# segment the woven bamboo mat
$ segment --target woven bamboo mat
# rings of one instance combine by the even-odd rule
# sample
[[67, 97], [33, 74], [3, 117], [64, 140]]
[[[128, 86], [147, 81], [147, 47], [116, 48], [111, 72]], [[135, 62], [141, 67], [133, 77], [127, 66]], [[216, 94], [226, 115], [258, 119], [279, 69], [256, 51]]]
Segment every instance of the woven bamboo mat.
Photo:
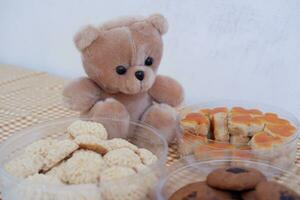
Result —
[[[59, 118], [65, 117], [78, 116], [78, 113], [65, 108], [62, 102], [62, 93], [63, 85], [67, 82], [62, 78], [47, 74], [48, 73], [34, 71], [15, 67], [7, 65], [0, 65], [0, 143], [9, 137], [8, 136], [16, 132], [39, 123]], [[179, 158], [176, 145], [170, 145], [167, 164], [170, 165]], [[300, 139], [298, 145], [298, 151], [296, 165], [291, 171], [300, 175]]]

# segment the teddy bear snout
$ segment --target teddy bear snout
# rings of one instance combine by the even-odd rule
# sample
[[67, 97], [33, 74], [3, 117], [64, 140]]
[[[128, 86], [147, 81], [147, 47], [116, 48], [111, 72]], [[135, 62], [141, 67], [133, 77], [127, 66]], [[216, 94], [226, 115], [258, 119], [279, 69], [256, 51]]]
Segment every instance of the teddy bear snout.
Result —
[[144, 71], [139, 71], [141, 70], [135, 72], [135, 76], [138, 80], [142, 81], [144, 78]]

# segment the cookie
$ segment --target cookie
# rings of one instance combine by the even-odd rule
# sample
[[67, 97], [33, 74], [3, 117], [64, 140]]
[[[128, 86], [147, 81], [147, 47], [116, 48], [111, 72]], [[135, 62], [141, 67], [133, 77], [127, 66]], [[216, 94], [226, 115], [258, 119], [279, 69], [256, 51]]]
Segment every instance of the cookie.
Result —
[[122, 166], [133, 167], [142, 163], [141, 160], [137, 154], [131, 150], [127, 148], [119, 148], [121, 149], [116, 149], [108, 152], [103, 158], [109, 167], [114, 166]]
[[81, 136], [77, 136], [74, 141], [78, 144], [80, 148], [94, 151], [102, 155], [106, 154], [108, 151], [108, 146], [106, 140], [101, 140], [98, 138], [92, 135], [79, 135]]
[[245, 200], [256, 200], [256, 191], [254, 190], [249, 190], [251, 191], [246, 191], [241, 193], [242, 199]]
[[67, 132], [71, 138], [76, 138], [77, 136], [84, 135], [92, 135], [100, 139], [105, 140], [108, 138], [108, 135], [104, 126], [100, 123], [89, 121], [78, 120], [74, 122], [67, 128]]
[[255, 169], [245, 167], [233, 166], [232, 167], [220, 168], [213, 171], [207, 176], [207, 183], [208, 185], [217, 189], [229, 190], [234, 191], [240, 191], [254, 189], [256, 185], [260, 182], [264, 180], [266, 180], [266, 178], [262, 173]]
[[44, 166], [42, 170], [45, 171], [47, 171], [64, 159], [68, 157], [70, 155], [76, 150], [77, 150], [79, 146], [73, 141], [69, 140], [60, 140], [62, 141], [58, 141], [51, 146], [51, 148], [47, 153], [43, 160], [44, 160]]
[[59, 141], [58, 140], [50, 139], [43, 139], [32, 143], [33, 144], [28, 145], [25, 149], [25, 153], [36, 154], [37, 154], [43, 157], [46, 157], [49, 151], [52, 147], [52, 145]]
[[36, 174], [31, 176], [30, 176], [25, 179], [26, 182], [29, 183], [45, 184], [62, 185], [64, 184], [57, 178], [56, 177], [43, 174]]
[[138, 149], [139, 148], [135, 145], [131, 143], [124, 139], [120, 138], [114, 138], [112, 139], [107, 141], [107, 145], [108, 151], [111, 151], [117, 149], [124, 148], [128, 148], [132, 150], [133, 151], [137, 151]]
[[124, 178], [130, 176], [135, 175], [136, 173], [132, 168], [119, 166], [114, 166], [104, 170], [101, 174], [101, 182], [102, 186], [101, 188], [101, 192], [103, 199], [108, 200], [137, 200], [146, 199], [147, 191], [147, 186], [144, 182], [143, 178], [139, 179], [135, 179], [137, 177], [133, 177], [136, 181], [125, 181], [123, 182], [127, 185], [123, 187], [116, 186], [115, 181], [114, 183], [115, 180]]
[[8, 162], [4, 165], [4, 169], [9, 173], [14, 176], [21, 178], [25, 178], [31, 175], [33, 175], [37, 173], [43, 168], [44, 164], [43, 159], [40, 155], [36, 155], [27, 153], [24, 153], [18, 157]]
[[132, 169], [128, 167], [118, 166], [113, 166], [111, 167], [106, 169], [101, 172], [101, 182], [105, 183], [104, 182], [113, 180], [118, 179], [129, 176], [136, 174], [136, 172]]
[[60, 180], [64, 179], [63, 178], [63, 173], [64, 175], [63, 169], [65, 165], [65, 163], [67, 162], [63, 161], [62, 162], [53, 167], [47, 172], [45, 173], [46, 175], [58, 178]]
[[116, 186], [112, 183], [106, 184], [103, 186], [102, 187], [101, 194], [104, 200], [146, 200], [147, 198], [147, 187], [142, 182], [138, 183], [133, 182], [133, 183], [128, 182], [126, 185], [126, 187], [114, 187]]
[[157, 157], [150, 151], [146, 149], [142, 148], [141, 148], [137, 150], [137, 154], [138, 154], [143, 164], [148, 165], [152, 164], [157, 161]]
[[260, 183], [259, 183], [256, 188], [256, 196], [258, 200], [300, 200], [300, 195], [284, 186], [275, 182], [269, 181], [264, 181]]
[[221, 200], [225, 200], [240, 199], [240, 194], [235, 192], [228, 192], [215, 189], [209, 186], [204, 182], [196, 182], [187, 185], [181, 188], [174, 193], [172, 195], [169, 199], [170, 200]]
[[62, 178], [65, 183], [72, 184], [82, 184], [97, 183], [99, 180], [101, 171], [102, 171], [108, 167], [100, 155], [92, 151], [86, 150], [77, 150], [72, 156], [72, 157], [67, 160], [64, 165], [62, 169], [63, 171]]

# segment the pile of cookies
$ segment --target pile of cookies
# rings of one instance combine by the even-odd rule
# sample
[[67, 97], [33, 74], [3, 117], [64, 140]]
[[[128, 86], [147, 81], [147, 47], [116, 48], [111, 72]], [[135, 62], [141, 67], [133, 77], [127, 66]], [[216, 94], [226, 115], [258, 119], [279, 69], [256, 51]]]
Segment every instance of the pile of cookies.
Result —
[[174, 193], [169, 199], [170, 200], [212, 200], [281, 200], [300, 200], [300, 196], [294, 191], [282, 185], [272, 181], [267, 181], [266, 177], [259, 171], [253, 168], [236, 166], [230, 166], [232, 167], [219, 168], [214, 170], [208, 174], [206, 181], [200, 182], [191, 183], [181, 188]]
[[[100, 185], [100, 188], [107, 183], [113, 183], [113, 181], [126, 177], [133, 176], [140, 172], [146, 171], [150, 171], [148, 166], [156, 162], [157, 158], [152, 152], [144, 148], [140, 148], [124, 139], [118, 138], [108, 139], [108, 134], [102, 124], [94, 122], [78, 120], [72, 123], [67, 129], [67, 139], [58, 140], [49, 138], [36, 141], [25, 148], [21, 155], [11, 160], [5, 164], [5, 170], [14, 176], [24, 179], [24, 183], [33, 182], [47, 184], [67, 185], [90, 184]], [[128, 188], [111, 191], [112, 190], [101, 191], [103, 199], [143, 199], [147, 194], [149, 188], [154, 182], [153, 178], [157, 178], [152, 176], [141, 184], [132, 186], [128, 185]], [[92, 198], [87, 199], [99, 199], [98, 197]]]
[[[254, 150], [254, 152], [261, 155], [269, 152], [280, 146], [291, 139], [296, 132], [296, 128], [287, 120], [279, 117], [276, 113], [264, 113], [257, 109], [247, 109], [240, 107], [233, 107], [229, 109], [225, 107], [216, 107], [218, 108], [206, 109], [202, 109], [196, 112], [187, 113], [180, 121], [180, 126], [183, 131], [182, 144], [180, 149], [182, 154], [188, 154], [193, 152], [197, 154], [200, 154], [210, 149], [225, 149]], [[205, 143], [205, 147], [198, 147]]]

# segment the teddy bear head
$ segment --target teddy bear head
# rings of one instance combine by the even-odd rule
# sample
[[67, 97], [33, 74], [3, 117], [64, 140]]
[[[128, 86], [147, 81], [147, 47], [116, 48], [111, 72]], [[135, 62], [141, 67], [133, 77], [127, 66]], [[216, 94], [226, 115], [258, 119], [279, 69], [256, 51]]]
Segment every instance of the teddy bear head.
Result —
[[90, 79], [97, 83], [102, 89], [109, 93], [113, 93], [136, 94], [148, 91], [154, 83], [157, 70], [161, 60], [163, 48], [162, 35], [167, 32], [168, 26], [166, 19], [162, 15], [156, 14], [147, 18], [137, 17], [130, 17], [108, 22], [97, 28], [92, 26], [88, 26], [84, 28], [75, 35], [74, 40], [76, 47], [81, 53], [83, 65], [86, 72]]

